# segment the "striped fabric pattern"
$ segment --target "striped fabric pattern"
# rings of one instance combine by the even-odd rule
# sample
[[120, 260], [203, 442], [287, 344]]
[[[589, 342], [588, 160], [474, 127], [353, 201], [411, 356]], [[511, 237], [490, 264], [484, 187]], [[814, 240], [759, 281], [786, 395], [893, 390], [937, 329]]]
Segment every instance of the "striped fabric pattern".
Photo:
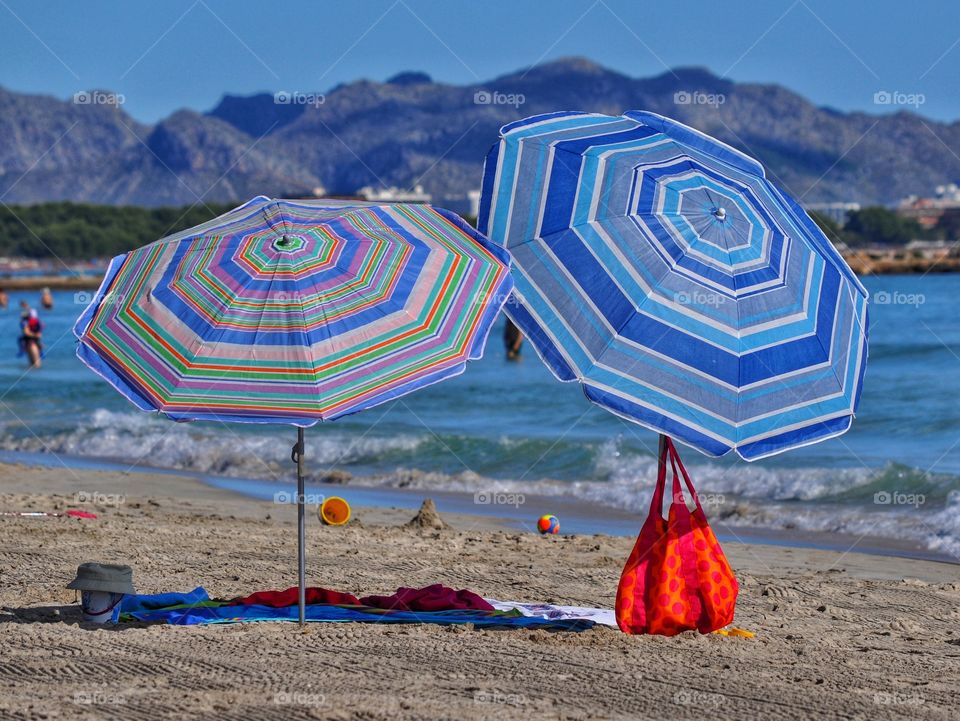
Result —
[[867, 357], [867, 292], [831, 244], [796, 202], [768, 181], [759, 162], [687, 126], [652, 113], [632, 111], [620, 116], [567, 112], [536, 116], [507, 125], [486, 159], [478, 228], [512, 254], [516, 288], [506, 310], [560, 380], [581, 382], [587, 398], [609, 410], [717, 457], [733, 450], [750, 461], [841, 434], [849, 428], [859, 400]]
[[374, 406], [462, 372], [467, 361], [480, 357], [491, 326], [512, 287], [508, 254], [447, 211], [419, 205], [317, 200], [275, 200], [259, 197], [201, 226], [160, 240], [114, 259], [94, 300], [77, 321], [78, 356], [141, 409], [158, 411], [175, 420], [212, 420], [292, 424], [305, 427]]

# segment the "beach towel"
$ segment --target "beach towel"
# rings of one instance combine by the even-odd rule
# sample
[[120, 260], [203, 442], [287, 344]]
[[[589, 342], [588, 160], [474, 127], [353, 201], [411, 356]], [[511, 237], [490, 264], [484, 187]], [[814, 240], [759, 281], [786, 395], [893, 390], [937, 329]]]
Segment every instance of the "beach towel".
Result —
[[[670, 635], [693, 629], [707, 634], [732, 622], [738, 590], [737, 581], [708, 523], [697, 494], [671, 440], [666, 438], [661, 453], [658, 475], [649, 513], [622, 573], [616, 597], [616, 617], [622, 632], [630, 634], [644, 633]], [[668, 459], [672, 473], [672, 496], [667, 519], [663, 518], [662, 511]], [[681, 475], [695, 503], [695, 510], [690, 512], [680, 484]]]
[[618, 626], [614, 609], [556, 605], [545, 603], [528, 603], [512, 601], [503, 601], [487, 598], [486, 601], [497, 610], [502, 611], [518, 610], [523, 616], [533, 616], [550, 619], [568, 619], [591, 620], [597, 624], [609, 626], [616, 628]]
[[472, 609], [488, 611], [494, 610], [492, 606], [476, 593], [463, 589], [458, 591], [438, 583], [418, 589], [401, 587], [391, 596], [368, 596], [360, 599], [360, 604], [377, 608], [407, 611], [440, 611], [460, 609]]
[[159, 609], [164, 609], [187, 605], [193, 605], [203, 602], [209, 601], [209, 596], [203, 587], [198, 587], [187, 593], [172, 592], [156, 594], [127, 594], [114, 609], [112, 620], [116, 623], [122, 614], [132, 615], [136, 613]]
[[[578, 619], [551, 619], [525, 616], [517, 612], [508, 613], [468, 609], [428, 612], [403, 611], [351, 606], [315, 605], [307, 607], [305, 620], [309, 622], [413, 623], [430, 623], [443, 625], [472, 624], [478, 627], [540, 629], [555, 631], [581, 631], [594, 627], [594, 621]], [[255, 605], [209, 605], [202, 603], [195, 606], [181, 606], [173, 608], [136, 611], [125, 615], [125, 619], [147, 622], [159, 622], [177, 625], [197, 625], [268, 621], [298, 622], [298, 607], [292, 606], [279, 608]]]
[[[227, 602], [227, 605], [258, 605], [279, 608], [298, 605], [298, 587], [292, 587], [282, 591], [265, 591], [253, 593], [246, 597], [233, 599]], [[317, 587], [307, 587], [305, 591], [306, 605], [360, 605], [360, 601], [351, 594], [339, 592]]]
[[[321, 588], [309, 588], [306, 620], [312, 622], [419, 623], [449, 625], [470, 623], [480, 627], [503, 628], [530, 628], [557, 631], [581, 631], [594, 627], [595, 621], [589, 618], [531, 613], [515, 607], [499, 610], [475, 593], [465, 590], [456, 591], [439, 583], [421, 589], [401, 588], [391, 596], [370, 596], [359, 600], [352, 595]], [[282, 591], [267, 591], [229, 600], [211, 600], [203, 588], [199, 587], [190, 592], [125, 596], [115, 611], [114, 621], [134, 621], [189, 625], [267, 621], [298, 621], [297, 587]]]

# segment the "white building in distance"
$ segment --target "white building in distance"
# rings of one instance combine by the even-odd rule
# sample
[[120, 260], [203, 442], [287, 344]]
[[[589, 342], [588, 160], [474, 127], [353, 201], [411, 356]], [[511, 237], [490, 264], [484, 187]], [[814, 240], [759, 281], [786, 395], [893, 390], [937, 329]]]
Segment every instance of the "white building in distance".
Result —
[[432, 196], [424, 191], [423, 186], [418, 184], [411, 189], [405, 190], [397, 187], [379, 188], [375, 188], [371, 186], [366, 186], [361, 188], [357, 191], [357, 195], [368, 201], [391, 203], [397, 202], [414, 203], [430, 203], [432, 200]]
[[809, 203], [804, 206], [808, 212], [815, 212], [834, 221], [841, 226], [845, 225], [848, 218], [849, 213], [859, 211], [861, 207], [860, 203], [850, 202], [821, 202], [817, 203]]

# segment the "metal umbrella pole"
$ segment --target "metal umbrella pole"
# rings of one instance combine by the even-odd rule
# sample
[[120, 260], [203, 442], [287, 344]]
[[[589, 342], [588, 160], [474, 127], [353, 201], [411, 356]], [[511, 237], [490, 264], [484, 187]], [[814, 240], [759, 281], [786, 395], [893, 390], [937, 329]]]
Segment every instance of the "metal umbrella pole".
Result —
[[297, 511], [298, 533], [298, 599], [299, 623], [302, 627], [305, 622], [305, 505], [305, 492], [303, 466], [304, 444], [304, 428], [298, 428], [298, 439], [292, 450], [291, 458], [297, 465]]
[[665, 453], [667, 438], [666, 434], [659, 434], [658, 468], [658, 474], [664, 473], [666, 464], [666, 458]]

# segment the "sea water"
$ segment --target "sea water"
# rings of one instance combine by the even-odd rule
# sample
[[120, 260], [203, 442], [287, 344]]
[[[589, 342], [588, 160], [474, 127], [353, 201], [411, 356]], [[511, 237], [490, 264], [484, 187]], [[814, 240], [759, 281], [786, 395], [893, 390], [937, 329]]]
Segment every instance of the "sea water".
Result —
[[[870, 292], [870, 356], [860, 408], [852, 429], [845, 436], [754, 463], [734, 458], [711, 460], [691, 449], [680, 448], [709, 515], [728, 524], [885, 537], [913, 543], [960, 560], [960, 275], [866, 277], [864, 282]], [[644, 511], [655, 476], [657, 435], [588, 403], [578, 385], [558, 383], [527, 344], [520, 362], [508, 362], [502, 349], [502, 318], [493, 330], [484, 359], [471, 363], [464, 375], [376, 408], [307, 430], [308, 471], [312, 480], [333, 479], [358, 484], [475, 493], [479, 506], [522, 493], [586, 498], [619, 509]], [[40, 453], [66, 460], [88, 458], [270, 481], [289, 480], [292, 428], [206, 423], [179, 424], [139, 411], [76, 359], [72, 324], [91, 294], [56, 292], [54, 310], [40, 312], [45, 325], [46, 356], [41, 370], [27, 371], [25, 358], [17, 357], [18, 300], [23, 297], [36, 305], [39, 293], [13, 293], [9, 310], [0, 311], [0, 449], [8, 459]]]

